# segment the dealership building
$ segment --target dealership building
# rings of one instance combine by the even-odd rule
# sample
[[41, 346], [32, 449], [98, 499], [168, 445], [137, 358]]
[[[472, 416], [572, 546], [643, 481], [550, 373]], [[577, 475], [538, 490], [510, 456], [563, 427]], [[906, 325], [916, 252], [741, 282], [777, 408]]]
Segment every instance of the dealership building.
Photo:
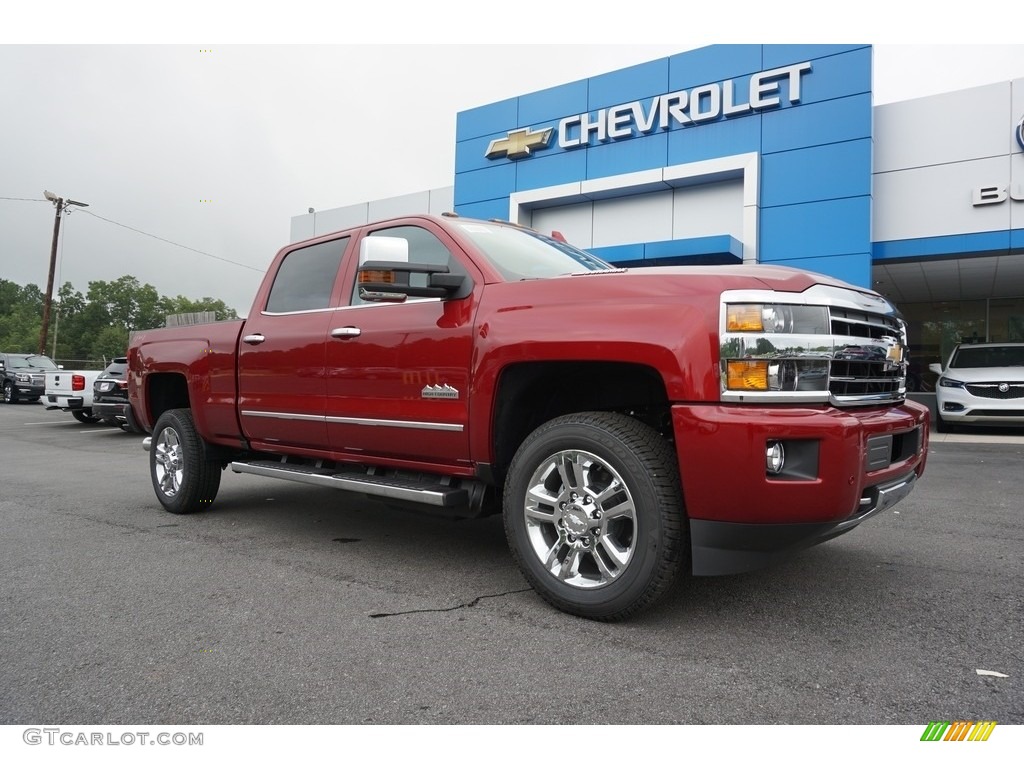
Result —
[[1024, 341], [1024, 78], [876, 107], [872, 103], [872, 50], [870, 46], [795, 45], [715, 45], [466, 110], [457, 115], [455, 172], [452, 186], [293, 217], [290, 237], [296, 241], [392, 216], [453, 211], [467, 217], [508, 220], [547, 232], [558, 231], [570, 242], [620, 266], [763, 263], [809, 269], [880, 291], [898, 306], [909, 324], [912, 386], [930, 387], [929, 363], [943, 360], [960, 340]]

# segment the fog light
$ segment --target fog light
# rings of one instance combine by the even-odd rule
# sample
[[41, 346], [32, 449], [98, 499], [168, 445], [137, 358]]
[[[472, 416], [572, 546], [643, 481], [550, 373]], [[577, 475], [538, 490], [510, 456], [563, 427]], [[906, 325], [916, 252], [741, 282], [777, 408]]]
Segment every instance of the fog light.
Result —
[[782, 471], [785, 459], [785, 453], [782, 442], [772, 441], [767, 443], [766, 450], [766, 469], [768, 474], [777, 475]]
[[959, 403], [952, 402], [948, 402], [943, 404], [943, 410], [951, 412], [957, 412], [965, 410], [965, 406]]

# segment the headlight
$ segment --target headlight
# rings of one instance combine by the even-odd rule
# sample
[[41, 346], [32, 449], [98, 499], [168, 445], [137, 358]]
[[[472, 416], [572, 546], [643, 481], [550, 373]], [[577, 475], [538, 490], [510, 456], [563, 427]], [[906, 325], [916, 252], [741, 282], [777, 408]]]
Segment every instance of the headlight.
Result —
[[824, 306], [808, 306], [781, 304], [728, 304], [726, 314], [726, 332], [747, 332], [788, 334], [825, 334], [829, 332], [828, 313]]
[[939, 381], [939, 386], [953, 388], [964, 388], [965, 385], [964, 382], [946, 377], [941, 377]]
[[15, 375], [18, 382], [25, 383], [31, 383], [32, 379], [31, 380], [31, 375], [25, 374], [20, 374], [20, 373]]

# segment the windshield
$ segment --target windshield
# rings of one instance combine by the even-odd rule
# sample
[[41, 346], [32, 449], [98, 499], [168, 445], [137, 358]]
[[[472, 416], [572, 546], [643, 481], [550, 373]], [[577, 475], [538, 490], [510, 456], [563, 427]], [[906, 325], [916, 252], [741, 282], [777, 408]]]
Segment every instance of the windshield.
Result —
[[16, 356], [12, 355], [9, 359], [11, 368], [26, 368], [57, 369], [57, 365], [48, 357], [40, 355], [20, 355]]
[[960, 347], [950, 362], [950, 367], [957, 368], [988, 368], [1018, 366], [1024, 366], [1024, 345], [1020, 346], [992, 347]]
[[613, 266], [584, 251], [531, 230], [505, 225], [494, 225], [481, 222], [456, 222], [456, 226], [462, 234], [471, 240], [505, 278], [510, 281], [543, 278], [582, 272], [616, 269]]

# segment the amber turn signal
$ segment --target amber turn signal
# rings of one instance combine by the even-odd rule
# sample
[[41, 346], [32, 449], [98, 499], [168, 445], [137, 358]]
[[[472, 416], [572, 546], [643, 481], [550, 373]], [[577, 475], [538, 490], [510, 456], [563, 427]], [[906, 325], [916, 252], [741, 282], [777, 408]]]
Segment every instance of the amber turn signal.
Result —
[[767, 361], [744, 361], [729, 361], [727, 365], [727, 382], [729, 390], [768, 391], [768, 371], [769, 365]]
[[380, 283], [395, 284], [395, 272], [392, 270], [360, 270], [358, 274], [358, 283]]
[[764, 329], [762, 315], [763, 305], [757, 304], [731, 304], [727, 306], [726, 330], [732, 332], [760, 332]]

